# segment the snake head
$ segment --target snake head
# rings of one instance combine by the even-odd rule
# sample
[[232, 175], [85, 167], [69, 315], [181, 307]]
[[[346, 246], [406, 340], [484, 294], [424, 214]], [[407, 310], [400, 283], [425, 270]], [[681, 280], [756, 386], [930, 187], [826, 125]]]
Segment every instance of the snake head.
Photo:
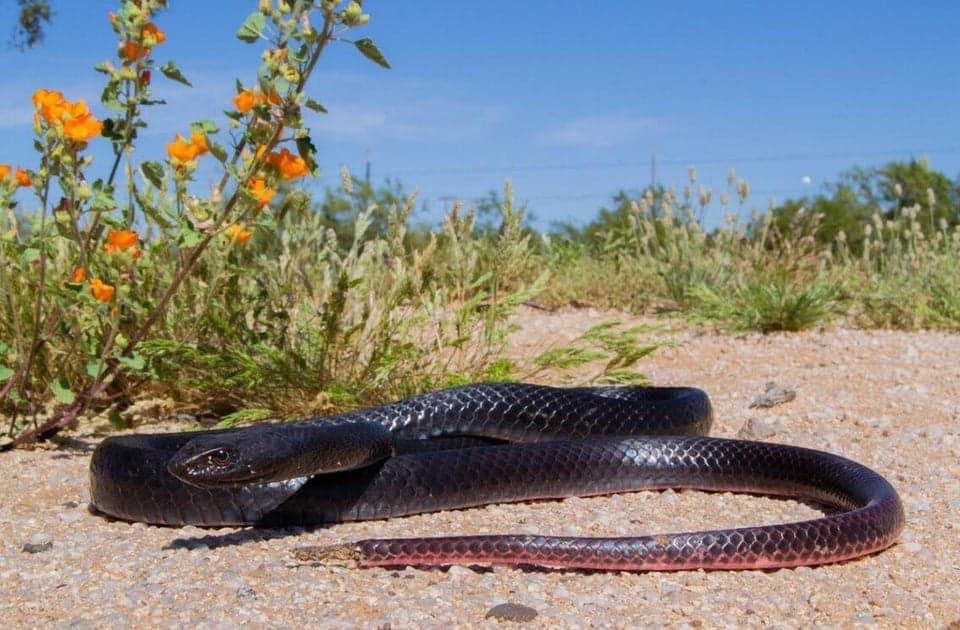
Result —
[[186, 444], [171, 457], [167, 464], [167, 470], [174, 476], [191, 485], [199, 487], [212, 487], [238, 485], [256, 483], [260, 477], [268, 475], [267, 471], [254, 470], [245, 459], [240, 449], [221, 436], [210, 435], [197, 437]]

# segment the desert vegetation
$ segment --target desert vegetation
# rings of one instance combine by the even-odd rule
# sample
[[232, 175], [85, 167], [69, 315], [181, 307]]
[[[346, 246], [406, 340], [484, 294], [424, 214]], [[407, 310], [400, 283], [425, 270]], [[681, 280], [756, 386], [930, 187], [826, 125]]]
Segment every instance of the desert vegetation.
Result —
[[[841, 321], [855, 326], [960, 329], [960, 187], [922, 161], [896, 162], [872, 169], [853, 169], [821, 195], [755, 209], [747, 182], [731, 171], [724, 191], [699, 187], [694, 168], [685, 184], [620, 193], [586, 225], [533, 229], [508, 183], [479, 208], [457, 202], [439, 226], [416, 223], [417, 198], [396, 181], [377, 187], [346, 172], [324, 195], [308, 195], [297, 182], [316, 174], [312, 138], [301, 117], [302, 109], [325, 110], [310, 94], [309, 80], [327, 45], [347, 45], [386, 69], [387, 58], [369, 38], [352, 36], [371, 19], [357, 2], [258, 2], [236, 33], [243, 41], [265, 45], [259, 72], [238, 80], [235, 94], [224, 94], [225, 121], [186, 121], [162, 157], [138, 155], [135, 142], [157, 104], [150, 87], [158, 79], [190, 84], [174, 63], [156, 64], [152, 52], [168, 38], [162, 27], [164, 0], [126, 0], [109, 19], [121, 42], [113, 58], [96, 67], [105, 79], [102, 117], [49, 85], [34, 94], [37, 163], [0, 165], [0, 405], [8, 441], [25, 442], [52, 435], [84, 413], [103, 413], [123, 427], [122, 410], [138, 397], [164, 395], [181, 404], [217, 408], [227, 423], [342, 409], [467, 381], [521, 379], [599, 361], [598, 382], [638, 382], [637, 362], [661, 342], [612, 322], [591, 330], [570, 346], [552, 348], [522, 363], [508, 359], [507, 340], [523, 304], [547, 308], [589, 306], [677, 318], [726, 329], [788, 332]], [[201, 161], [215, 161], [222, 174], [213, 190], [199, 191], [192, 177]], [[108, 178], [87, 180], [94, 149], [113, 164]], [[718, 228], [704, 225], [705, 210], [719, 206], [727, 217]]]

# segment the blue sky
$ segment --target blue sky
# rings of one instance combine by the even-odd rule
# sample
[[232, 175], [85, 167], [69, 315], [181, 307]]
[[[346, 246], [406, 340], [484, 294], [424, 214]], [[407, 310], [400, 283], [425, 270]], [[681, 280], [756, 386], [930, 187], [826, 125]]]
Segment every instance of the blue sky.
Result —
[[[363, 4], [374, 20], [357, 34], [374, 38], [394, 67], [388, 71], [373, 65], [348, 46], [331, 47], [311, 91], [331, 112], [310, 118], [323, 175], [306, 186], [336, 185], [341, 163], [360, 175], [369, 150], [374, 181], [398, 177], [409, 191], [417, 187], [428, 208], [417, 216], [424, 221], [437, 220], [450, 197], [477, 199], [512, 178], [517, 200], [526, 201], [539, 226], [553, 221], [588, 222], [619, 188], [637, 192], [650, 182], [650, 154], [657, 153], [657, 181], [683, 187], [690, 164], [698, 168], [698, 182], [720, 194], [731, 166], [752, 185], [751, 205], [765, 208], [771, 195], [780, 200], [814, 192], [848, 167], [923, 156], [953, 179], [960, 175], [960, 37], [960, 3], [772, 2], [506, 1], [368, 0]], [[197, 118], [223, 120], [219, 113], [230, 103], [235, 78], [251, 83], [261, 47], [243, 44], [232, 35], [256, 0], [172, 1], [170, 10], [157, 17], [169, 40], [154, 51], [159, 63], [173, 58], [196, 87], [190, 89], [155, 78], [169, 105], [154, 112], [140, 148], [142, 157], [163, 157], [163, 144]], [[62, 90], [69, 99], [88, 98], [97, 114], [101, 77], [89, 68], [114, 54], [115, 40], [105, 16], [117, 3], [97, 0], [53, 0], [56, 15], [42, 47], [25, 53], [0, 48], [5, 71], [0, 79], [0, 162], [32, 165], [30, 94], [39, 87]], [[14, 20], [15, 2], [0, 2], [0, 38], [5, 38]], [[91, 146], [102, 167], [110, 158], [105, 141], [96, 139]], [[706, 214], [708, 223], [718, 223], [721, 211], [716, 201]]]

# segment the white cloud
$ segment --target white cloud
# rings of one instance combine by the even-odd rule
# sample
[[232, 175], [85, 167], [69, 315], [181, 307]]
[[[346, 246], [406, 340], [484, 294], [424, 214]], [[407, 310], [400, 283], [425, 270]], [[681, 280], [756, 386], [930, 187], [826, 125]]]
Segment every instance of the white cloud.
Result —
[[619, 114], [608, 115], [588, 116], [571, 119], [546, 134], [546, 140], [552, 144], [564, 146], [573, 146], [608, 147], [631, 142], [641, 136], [661, 130], [662, 125], [660, 120]]
[[436, 141], [461, 140], [481, 133], [507, 118], [506, 110], [501, 107], [468, 103], [448, 100], [444, 101], [419, 99], [373, 105], [359, 102], [336, 101], [323, 103], [328, 110], [326, 114], [308, 114], [307, 126], [319, 132], [345, 138], [367, 138], [372, 137], [407, 140]]
[[33, 108], [26, 106], [8, 106], [6, 107], [0, 107], [0, 128], [23, 127], [28, 127], [32, 125], [32, 120]]
[[308, 125], [319, 132], [337, 136], [365, 136], [378, 133], [384, 133], [389, 127], [393, 134], [398, 133], [403, 133], [403, 126], [396, 123], [386, 111], [364, 105], [340, 103], [326, 104], [329, 113], [316, 115]]

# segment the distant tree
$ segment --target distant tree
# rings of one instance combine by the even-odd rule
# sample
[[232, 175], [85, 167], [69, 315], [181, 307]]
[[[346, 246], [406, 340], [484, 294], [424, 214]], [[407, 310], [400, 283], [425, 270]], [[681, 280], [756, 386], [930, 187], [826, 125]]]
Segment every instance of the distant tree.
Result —
[[[579, 243], [594, 251], [600, 251], [609, 245], [610, 240], [630, 229], [630, 217], [633, 205], [639, 204], [648, 191], [633, 193], [622, 189], [612, 196], [610, 206], [601, 207], [595, 219], [581, 227], [568, 223], [555, 223], [552, 227], [553, 234], [570, 241]], [[662, 199], [667, 191], [663, 186], [659, 185], [649, 191], [654, 199], [649, 211], [659, 217]]]
[[323, 199], [314, 203], [314, 209], [324, 217], [324, 223], [329, 227], [333, 228], [342, 244], [348, 246], [354, 240], [354, 223], [359, 213], [372, 205], [377, 206], [372, 214], [368, 235], [385, 236], [387, 229], [388, 217], [394, 206], [402, 207], [407, 197], [401, 182], [388, 178], [380, 187], [375, 189], [370, 182], [356, 177], [351, 178], [352, 185], [349, 193], [341, 188], [326, 188]]
[[795, 227], [794, 220], [800, 208], [822, 215], [821, 226], [816, 238], [823, 243], [833, 243], [838, 233], [843, 231], [852, 250], [857, 254], [861, 251], [864, 238], [864, 227], [874, 214], [886, 219], [895, 218], [901, 208], [917, 205], [921, 208], [917, 218], [921, 227], [928, 235], [938, 228], [941, 219], [952, 225], [960, 224], [960, 183], [951, 180], [944, 174], [931, 169], [926, 160], [893, 161], [882, 166], [869, 168], [855, 167], [842, 174], [838, 182], [828, 185], [825, 192], [819, 195], [787, 200], [773, 210], [776, 223], [781, 232], [788, 232]]
[[44, 28], [51, 20], [53, 12], [48, 0], [18, 0], [20, 11], [17, 25], [14, 29], [11, 39], [12, 45], [22, 51], [42, 43], [44, 36]]
[[801, 208], [804, 209], [807, 218], [817, 214], [821, 215], [820, 228], [816, 235], [817, 240], [824, 243], [833, 243], [839, 233], [843, 232], [852, 250], [858, 253], [862, 250], [862, 244], [865, 237], [864, 227], [878, 209], [863, 203], [856, 190], [846, 183], [832, 184], [830, 193], [796, 199], [788, 199], [773, 210], [775, 224], [780, 234], [788, 236], [799, 227], [796, 219]]
[[945, 174], [931, 169], [926, 159], [892, 162], [870, 169], [854, 168], [843, 175], [841, 181], [856, 190], [861, 202], [888, 218], [892, 218], [899, 208], [919, 205], [921, 209], [918, 219], [925, 230], [933, 230], [941, 218], [952, 224], [960, 223], [960, 183], [951, 181]]

